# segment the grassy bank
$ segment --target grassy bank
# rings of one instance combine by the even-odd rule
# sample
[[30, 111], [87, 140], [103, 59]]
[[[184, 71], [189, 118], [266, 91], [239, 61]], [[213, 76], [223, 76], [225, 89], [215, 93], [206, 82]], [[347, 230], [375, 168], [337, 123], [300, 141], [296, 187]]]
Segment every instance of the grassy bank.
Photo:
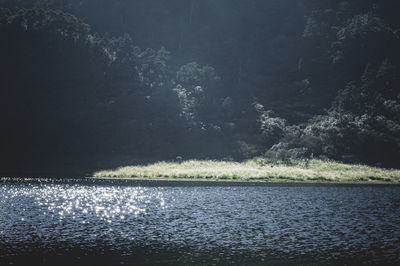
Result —
[[95, 178], [143, 179], [160, 180], [194, 180], [237, 181], [262, 182], [292, 182], [347, 183], [396, 183], [400, 184], [400, 170], [389, 169], [385, 169], [361, 165], [352, 165], [329, 161], [314, 160], [308, 161], [293, 161], [289, 164], [277, 163], [269, 163], [262, 159], [256, 159], [243, 162], [209, 161], [190, 160], [181, 163], [175, 162], [159, 162], [154, 164], [122, 167], [114, 170], [107, 170], [94, 173]]

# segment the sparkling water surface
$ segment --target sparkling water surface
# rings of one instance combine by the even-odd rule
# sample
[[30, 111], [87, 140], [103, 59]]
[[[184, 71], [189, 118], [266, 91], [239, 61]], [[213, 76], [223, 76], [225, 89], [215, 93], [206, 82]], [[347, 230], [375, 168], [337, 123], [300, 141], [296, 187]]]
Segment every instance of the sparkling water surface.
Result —
[[400, 264], [400, 186], [197, 186], [139, 186], [82, 184], [78, 181], [66, 183], [60, 182], [20, 182], [2, 181], [0, 187], [0, 264], [28, 264], [35, 262], [42, 264], [125, 265], [152, 265], [157, 264], [182, 265], [239, 264], [243, 265], [290, 264], [393, 264]]

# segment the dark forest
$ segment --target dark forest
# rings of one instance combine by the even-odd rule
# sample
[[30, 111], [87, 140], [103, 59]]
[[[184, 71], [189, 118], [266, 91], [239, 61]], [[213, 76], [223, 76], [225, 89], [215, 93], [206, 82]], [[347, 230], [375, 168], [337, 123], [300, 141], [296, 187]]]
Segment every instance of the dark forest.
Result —
[[189, 0], [134, 0], [0, 0], [0, 120], [2, 125], [0, 136], [0, 165], [2, 174], [84, 174], [97, 167], [111, 167], [143, 161], [210, 158], [219, 160], [240, 161], [260, 156], [272, 160], [304, 159], [317, 158], [395, 168], [399, 168], [400, 148], [400, 27], [399, 1], [357, 0], [342, 1], [324, 0], [246, 0]]

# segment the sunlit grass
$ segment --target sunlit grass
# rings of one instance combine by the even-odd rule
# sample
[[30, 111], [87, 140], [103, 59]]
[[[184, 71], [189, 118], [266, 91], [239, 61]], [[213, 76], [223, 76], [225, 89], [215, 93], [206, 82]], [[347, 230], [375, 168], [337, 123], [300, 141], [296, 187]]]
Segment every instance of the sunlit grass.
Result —
[[205, 180], [228, 181], [273, 182], [304, 182], [333, 183], [337, 182], [344, 183], [400, 183], [400, 170], [378, 168], [364, 165], [345, 164], [332, 161], [313, 160], [307, 161], [292, 161], [289, 163], [280, 163], [278, 162], [270, 163], [260, 158], [242, 162], [219, 161], [207, 160], [191, 160], [180, 163], [176, 162], [158, 162], [153, 164], [121, 167], [114, 170], [105, 170], [94, 173], [95, 178], [143, 179], [162, 180]]

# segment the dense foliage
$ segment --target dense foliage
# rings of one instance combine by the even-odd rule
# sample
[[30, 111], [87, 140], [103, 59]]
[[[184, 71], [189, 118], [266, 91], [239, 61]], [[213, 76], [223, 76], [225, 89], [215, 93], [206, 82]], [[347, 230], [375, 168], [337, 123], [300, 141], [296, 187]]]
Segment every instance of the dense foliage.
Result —
[[173, 159], [177, 157], [241, 159], [262, 155], [274, 160], [279, 159], [320, 157], [397, 167], [400, 154], [400, 52], [400, 21], [396, 13], [400, 4], [393, 0], [305, 1], [284, 0], [280, 1], [182, 0], [165, 1], [51, 0], [0, 0], [0, 49], [1, 93], [0, 118], [4, 127], [0, 134], [0, 157], [3, 172], [21, 171], [25, 165], [56, 164], [113, 160], [119, 165], [127, 158]]

